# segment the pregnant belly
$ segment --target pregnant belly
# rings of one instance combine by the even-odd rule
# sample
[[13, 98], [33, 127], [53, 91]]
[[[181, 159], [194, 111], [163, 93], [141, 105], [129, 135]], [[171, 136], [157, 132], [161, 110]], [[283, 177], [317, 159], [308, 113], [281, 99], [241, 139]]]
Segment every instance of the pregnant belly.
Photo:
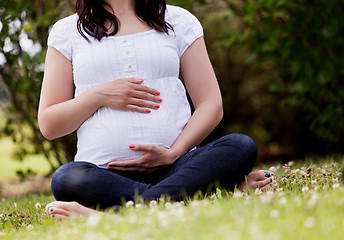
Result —
[[[101, 108], [85, 122], [78, 130], [78, 149], [75, 161], [86, 161], [91, 162], [99, 166], [104, 166], [111, 161], [118, 161], [138, 158], [145, 153], [136, 151], [129, 148], [129, 144], [155, 144], [166, 148], [170, 148], [182, 131], [191, 116], [190, 107], [186, 97], [181, 91], [171, 91], [170, 87], [169, 90], [161, 94], [163, 101], [158, 110], [153, 110], [148, 114], [144, 114], [135, 112], [114, 110], [106, 107]], [[159, 85], [156, 89], [163, 89]]]

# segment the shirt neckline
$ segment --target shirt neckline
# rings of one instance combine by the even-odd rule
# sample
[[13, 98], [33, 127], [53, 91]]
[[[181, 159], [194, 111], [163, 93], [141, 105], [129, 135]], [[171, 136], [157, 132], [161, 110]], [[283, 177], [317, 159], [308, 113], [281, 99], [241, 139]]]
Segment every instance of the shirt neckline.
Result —
[[128, 38], [140, 36], [149, 34], [154, 32], [156, 31], [154, 28], [146, 31], [144, 31], [135, 33], [124, 35], [116, 35], [104, 37], [104, 39], [114, 39], [119, 38], [117, 39], [124, 38]]

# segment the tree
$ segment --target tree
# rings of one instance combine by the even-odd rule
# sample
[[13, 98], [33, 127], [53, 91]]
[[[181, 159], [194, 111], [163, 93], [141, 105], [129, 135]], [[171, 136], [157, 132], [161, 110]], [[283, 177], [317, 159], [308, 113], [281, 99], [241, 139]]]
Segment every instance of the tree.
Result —
[[17, 143], [16, 157], [22, 160], [26, 155], [31, 154], [43, 153], [53, 170], [56, 168], [53, 159], [57, 160], [58, 165], [68, 161], [72, 161], [75, 153], [74, 145], [75, 139], [73, 135], [54, 141], [47, 141], [40, 133], [37, 121], [37, 113], [41, 84], [43, 76], [47, 34], [50, 26], [62, 16], [71, 13], [73, 8], [71, 1], [43, 0], [26, 1], [22, 0], [2, 0], [0, 4], [0, 19], [1, 23], [0, 48], [0, 102], [1, 110], [5, 123], [0, 128], [0, 137], [5, 136], [11, 137], [13, 141]]
[[172, 2], [185, 7], [192, 11], [202, 22], [209, 53], [213, 63], [223, 94], [225, 116], [216, 133], [229, 133], [235, 131], [247, 133], [255, 139], [261, 150], [269, 146], [285, 146], [284, 150], [276, 152], [289, 152], [289, 154], [312, 152], [344, 151], [340, 143], [344, 138], [344, 104], [343, 60], [342, 55], [344, 44], [344, 22], [339, 20], [344, 16], [344, 2], [337, 0], [331, 2], [320, 0], [311, 2], [296, 0], [212, 0], [182, 1], [176, 0]]
[[344, 2], [340, 0], [329, 1], [317, 0], [311, 2], [296, 0], [246, 0], [241, 2], [233, 1], [228, 1], [232, 10], [241, 20], [240, 30], [225, 41], [229, 44], [238, 44], [242, 46], [250, 53], [247, 57], [247, 61], [266, 70], [274, 80], [270, 85], [270, 91], [286, 95], [282, 103], [302, 109], [309, 124], [309, 129], [319, 137], [326, 140], [337, 141], [344, 136], [344, 78], [344, 62], [343, 58], [344, 48], [344, 24], [342, 20], [344, 16]]

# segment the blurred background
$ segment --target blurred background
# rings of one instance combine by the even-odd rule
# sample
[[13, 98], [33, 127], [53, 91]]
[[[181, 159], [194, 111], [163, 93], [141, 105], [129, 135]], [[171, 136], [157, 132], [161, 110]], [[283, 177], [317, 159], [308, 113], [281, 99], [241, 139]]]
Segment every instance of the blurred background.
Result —
[[[206, 44], [222, 91], [225, 115], [221, 123], [203, 144], [226, 134], [237, 132], [248, 134], [255, 140], [259, 148], [259, 163], [267, 163], [271, 161], [293, 161], [310, 156], [344, 154], [344, 38], [344, 2], [340, 0], [327, 1], [323, 0], [306, 1], [300, 0], [171, 0], [166, 3], [184, 7], [197, 16], [204, 28]], [[41, 84], [43, 75], [47, 36], [50, 28], [57, 20], [74, 12], [74, 0], [1, 0], [0, 5], [0, 177], [26, 176], [36, 172], [49, 174], [61, 164], [72, 161], [76, 150], [75, 145], [76, 138], [75, 134], [53, 141], [46, 141], [39, 131], [37, 121], [37, 111]]]

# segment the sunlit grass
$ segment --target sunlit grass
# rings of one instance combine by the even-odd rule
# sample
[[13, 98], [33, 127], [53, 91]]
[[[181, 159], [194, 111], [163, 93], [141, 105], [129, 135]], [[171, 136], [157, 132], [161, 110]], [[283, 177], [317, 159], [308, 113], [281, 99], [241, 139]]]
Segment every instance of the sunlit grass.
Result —
[[215, 192], [203, 197], [182, 202], [161, 202], [137, 203], [129, 202], [117, 212], [107, 210], [110, 214], [106, 216], [95, 215], [85, 218], [75, 218], [59, 223], [52, 220], [44, 211], [45, 205], [54, 199], [51, 195], [31, 196], [18, 199], [4, 199], [1, 204], [0, 229], [0, 238], [7, 239], [147, 239], [250, 239], [341, 239], [344, 231], [344, 188], [342, 182], [342, 160], [333, 163], [331, 158], [326, 158], [320, 163], [309, 163], [302, 165], [295, 164], [291, 162], [287, 165], [277, 165], [270, 169], [275, 172], [274, 179], [271, 187], [263, 192], [259, 191], [242, 193], [238, 192], [234, 193], [219, 189]]
[[35, 172], [43, 175], [49, 173], [50, 167], [48, 163], [42, 155], [35, 155], [27, 157], [23, 162], [13, 159], [13, 154], [15, 146], [10, 139], [2, 138], [0, 141], [0, 179], [5, 179], [12, 178], [16, 177], [16, 171], [20, 170], [27, 173], [28, 168]]

